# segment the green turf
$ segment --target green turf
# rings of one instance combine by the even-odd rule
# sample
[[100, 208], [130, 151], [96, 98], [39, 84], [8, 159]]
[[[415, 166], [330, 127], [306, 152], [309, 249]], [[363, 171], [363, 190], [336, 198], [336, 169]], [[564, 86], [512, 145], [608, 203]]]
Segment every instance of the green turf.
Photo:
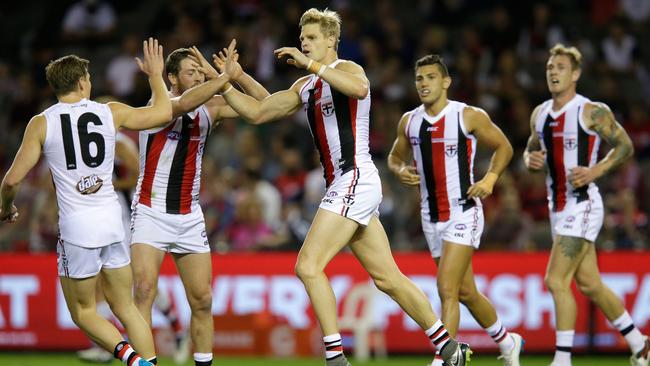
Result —
[[[71, 353], [31, 353], [6, 352], [0, 354], [0, 366], [87, 366], [91, 364], [81, 362]], [[274, 359], [252, 358], [216, 358], [213, 366], [323, 366], [324, 362], [320, 359]], [[629, 365], [628, 357], [624, 356], [602, 356], [574, 356], [573, 366], [590, 366], [594, 365], [621, 366]], [[370, 361], [366, 363], [361, 363], [352, 361], [354, 365], [377, 366], [426, 366], [432, 358], [420, 357], [408, 357], [394, 356], [385, 361]], [[541, 356], [530, 356], [522, 357], [521, 366], [548, 366], [553, 356], [547, 355]], [[470, 366], [499, 366], [503, 364], [492, 355], [473, 356]], [[175, 365], [170, 358], [162, 358], [159, 363], [160, 366]], [[110, 365], [117, 366], [122, 365], [114, 360]], [[187, 362], [184, 366], [193, 366], [193, 362]]]

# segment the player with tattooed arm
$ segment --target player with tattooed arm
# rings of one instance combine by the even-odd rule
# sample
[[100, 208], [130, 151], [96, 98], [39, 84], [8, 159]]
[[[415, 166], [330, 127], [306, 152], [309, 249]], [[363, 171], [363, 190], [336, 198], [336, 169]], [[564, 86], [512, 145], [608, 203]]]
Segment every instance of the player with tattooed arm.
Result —
[[[578, 289], [598, 306], [612, 324], [625, 338], [631, 349], [630, 366], [647, 366], [650, 355], [650, 344], [647, 336], [642, 335], [631, 319], [622, 302], [602, 281], [599, 271], [594, 243], [603, 223], [604, 212], [602, 199], [594, 181], [619, 167], [633, 155], [633, 147], [628, 135], [617, 121], [607, 105], [591, 101], [585, 97], [576, 93], [576, 86], [581, 74], [581, 53], [574, 47], [568, 47], [558, 44], [552, 48], [546, 66], [546, 79], [552, 98], [535, 108], [530, 119], [531, 133], [524, 155], [525, 166], [532, 171], [546, 171], [546, 177], [552, 234], [554, 240], [546, 273], [545, 282], [554, 299], [556, 322], [556, 351], [552, 366], [571, 366], [571, 349], [573, 341], [577, 310], [570, 283], [575, 279]], [[605, 157], [598, 162], [598, 151], [602, 139], [612, 147]]]

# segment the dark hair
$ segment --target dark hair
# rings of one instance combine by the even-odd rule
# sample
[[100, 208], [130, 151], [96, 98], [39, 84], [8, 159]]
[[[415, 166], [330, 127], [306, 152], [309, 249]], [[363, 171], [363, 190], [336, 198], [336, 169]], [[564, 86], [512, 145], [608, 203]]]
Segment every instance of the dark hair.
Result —
[[448, 77], [449, 73], [447, 67], [444, 62], [443, 58], [439, 55], [435, 54], [429, 54], [417, 60], [415, 64], [415, 70], [420, 67], [428, 65], [437, 65], [443, 77]]
[[88, 72], [89, 61], [81, 58], [75, 55], [68, 55], [50, 62], [45, 68], [47, 81], [54, 91], [55, 95], [59, 96], [67, 94], [76, 90], [77, 88], [77, 84], [81, 78], [84, 78]]
[[190, 49], [186, 48], [179, 48], [170, 53], [167, 58], [165, 64], [166, 72], [177, 76], [180, 69], [180, 64], [182, 60], [192, 55]]

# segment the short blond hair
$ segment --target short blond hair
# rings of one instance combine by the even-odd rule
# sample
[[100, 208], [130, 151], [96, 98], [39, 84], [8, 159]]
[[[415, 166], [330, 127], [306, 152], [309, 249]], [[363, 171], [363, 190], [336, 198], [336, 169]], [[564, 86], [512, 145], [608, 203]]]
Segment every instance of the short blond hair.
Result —
[[582, 61], [582, 55], [579, 50], [575, 47], [568, 47], [563, 44], [558, 43], [549, 50], [550, 56], [554, 56], [563, 55], [567, 56], [570, 59], [573, 69], [580, 69]]
[[307, 24], [319, 24], [322, 32], [326, 37], [335, 36], [335, 49], [338, 49], [339, 39], [340, 39], [341, 19], [337, 12], [327, 9], [321, 11], [315, 8], [311, 8], [303, 13], [299, 24], [301, 28]]

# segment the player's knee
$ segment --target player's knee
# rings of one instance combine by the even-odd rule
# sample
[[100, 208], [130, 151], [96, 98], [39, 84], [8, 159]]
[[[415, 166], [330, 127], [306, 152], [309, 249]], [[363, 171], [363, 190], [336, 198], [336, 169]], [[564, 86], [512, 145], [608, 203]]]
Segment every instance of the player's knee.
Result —
[[602, 290], [603, 286], [602, 281], [577, 281], [577, 286], [581, 293], [590, 298], [594, 297]]
[[294, 270], [296, 275], [300, 280], [304, 282], [312, 280], [316, 277], [318, 272], [315, 266], [311, 264], [304, 261], [298, 260], [295, 266]]
[[397, 289], [397, 280], [391, 276], [382, 276], [380, 277], [373, 278], [373, 281], [376, 287], [381, 291], [389, 295], [391, 295], [395, 293]]
[[88, 320], [92, 314], [93, 310], [88, 308], [85, 308], [81, 306], [77, 306], [73, 307], [69, 307], [71, 318], [75, 325], [82, 329], [85, 329], [85, 327], [88, 322]]
[[188, 300], [192, 313], [203, 312], [210, 312], [212, 308], [212, 294], [209, 288], [204, 290], [199, 291], [195, 291], [189, 296]]
[[458, 300], [460, 295], [460, 286], [457, 285], [448, 281], [438, 281], [437, 286], [438, 284], [438, 292], [440, 297], [442, 301]]
[[478, 296], [478, 292], [475, 286], [461, 286], [461, 287], [458, 293], [459, 301], [463, 303], [470, 303], [474, 302], [477, 298]]
[[560, 277], [549, 274], [547, 274], [544, 279], [547, 289], [552, 293], [558, 293], [569, 289], [569, 283]]
[[144, 276], [134, 278], [134, 298], [136, 303], [153, 303], [156, 296], [157, 290], [157, 285], [155, 282], [147, 280]]

